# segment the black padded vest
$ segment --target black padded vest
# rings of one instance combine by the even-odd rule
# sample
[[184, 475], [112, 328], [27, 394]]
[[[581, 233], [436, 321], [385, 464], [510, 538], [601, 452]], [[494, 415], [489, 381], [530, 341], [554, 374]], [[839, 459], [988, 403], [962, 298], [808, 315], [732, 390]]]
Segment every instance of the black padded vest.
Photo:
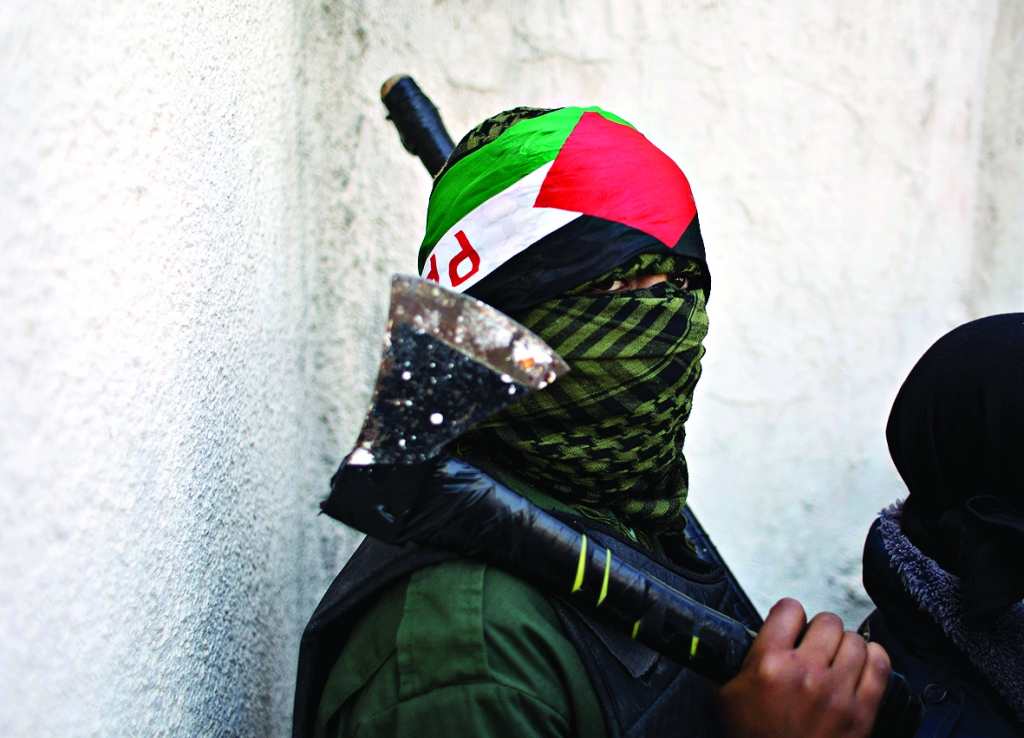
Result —
[[[602, 708], [609, 738], [659, 738], [663, 736], [719, 736], [723, 733], [709, 695], [707, 680], [613, 629], [579, 613], [568, 601], [553, 596], [550, 601], [582, 660]], [[357, 620], [388, 586], [416, 570], [457, 557], [457, 555], [411, 544], [400, 548], [367, 537], [329, 588], [304, 631], [300, 648], [292, 738], [310, 738], [320, 698], [330, 672]], [[654, 556], [604, 526], [582, 518], [555, 514], [586, 533], [618, 556], [691, 597], [738, 620], [756, 631], [762, 621], [688, 509], [687, 535], [699, 549], [697, 557], [686, 549], [675, 552], [671, 561]]]

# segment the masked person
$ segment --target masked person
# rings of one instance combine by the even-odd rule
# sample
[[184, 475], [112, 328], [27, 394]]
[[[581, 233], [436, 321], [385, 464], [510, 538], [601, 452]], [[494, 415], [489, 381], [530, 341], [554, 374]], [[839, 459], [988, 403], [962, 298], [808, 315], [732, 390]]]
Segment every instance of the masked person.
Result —
[[[486, 301], [537, 333], [570, 364], [571, 373], [470, 430], [450, 445], [452, 452], [554, 514], [598, 537], [609, 550], [693, 597], [757, 627], [761, 623], [736, 595], [723, 569], [698, 558], [687, 544], [683, 511], [689, 489], [683, 436], [704, 351], [710, 278], [691, 188], [679, 167], [624, 120], [597, 108], [518, 109], [488, 119], [462, 139], [435, 180], [419, 262], [421, 276]], [[863, 736], [868, 734], [889, 673], [885, 652], [844, 631], [836, 616], [820, 615], [807, 624], [800, 604], [786, 599], [773, 608], [741, 673], [715, 694], [708, 681], [500, 569], [416, 546], [399, 548], [368, 539], [339, 576], [314, 614], [303, 640], [296, 700], [295, 736], [634, 736], [693, 735]]]
[[906, 501], [886, 510], [871, 528], [864, 552], [864, 585], [878, 609], [865, 621], [864, 630], [890, 653], [895, 668], [904, 674], [926, 704], [926, 718], [918, 736], [1024, 736], [1024, 506], [1024, 313], [988, 317], [961, 326], [935, 342], [910, 372], [893, 405], [886, 432], [892, 458], [910, 493]]

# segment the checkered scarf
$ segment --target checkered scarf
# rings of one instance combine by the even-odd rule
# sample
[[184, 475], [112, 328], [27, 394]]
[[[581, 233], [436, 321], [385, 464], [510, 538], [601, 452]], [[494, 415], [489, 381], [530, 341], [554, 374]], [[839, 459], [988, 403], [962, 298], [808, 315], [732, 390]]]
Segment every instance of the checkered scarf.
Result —
[[699, 275], [698, 263], [673, 255], [645, 253], [626, 265], [514, 317], [547, 341], [571, 366], [572, 372], [551, 386], [502, 411], [460, 437], [452, 449], [458, 454], [500, 468], [594, 517], [602, 507], [639, 532], [655, 533], [667, 529], [679, 516], [687, 497], [688, 473], [683, 452], [684, 424], [690, 413], [708, 322], [702, 290], [683, 290], [669, 283], [620, 294], [596, 295], [589, 292], [604, 280], [658, 273]]

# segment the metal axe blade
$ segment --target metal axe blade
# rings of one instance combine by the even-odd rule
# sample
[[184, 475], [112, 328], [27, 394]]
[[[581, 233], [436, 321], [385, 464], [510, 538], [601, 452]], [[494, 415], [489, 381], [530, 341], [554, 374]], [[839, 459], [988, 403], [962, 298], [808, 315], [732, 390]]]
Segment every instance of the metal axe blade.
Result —
[[370, 408], [355, 447], [344, 462], [350, 466], [420, 463], [439, 455], [446, 443], [499, 410], [550, 384], [570, 369], [566, 363], [537, 336], [502, 313], [480, 301], [416, 277], [395, 274], [391, 284], [391, 299], [383, 357]]

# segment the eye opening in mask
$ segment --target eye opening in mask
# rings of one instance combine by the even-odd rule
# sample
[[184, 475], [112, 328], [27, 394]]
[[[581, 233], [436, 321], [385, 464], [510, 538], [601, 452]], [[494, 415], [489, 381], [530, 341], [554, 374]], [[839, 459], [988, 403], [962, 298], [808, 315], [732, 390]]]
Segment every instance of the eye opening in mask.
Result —
[[612, 294], [625, 291], [629, 280], [617, 279], [609, 277], [592, 285], [590, 292], [593, 294]]
[[691, 290], [699, 288], [699, 275], [691, 273], [678, 273], [669, 276], [667, 281], [674, 286], [682, 290]]
[[607, 295], [623, 293], [652, 287], [658, 284], [666, 282], [681, 290], [691, 290], [697, 288], [698, 276], [691, 273], [678, 273], [669, 275], [661, 274], [647, 275], [619, 278], [609, 277], [593, 284], [588, 293], [598, 295]]

